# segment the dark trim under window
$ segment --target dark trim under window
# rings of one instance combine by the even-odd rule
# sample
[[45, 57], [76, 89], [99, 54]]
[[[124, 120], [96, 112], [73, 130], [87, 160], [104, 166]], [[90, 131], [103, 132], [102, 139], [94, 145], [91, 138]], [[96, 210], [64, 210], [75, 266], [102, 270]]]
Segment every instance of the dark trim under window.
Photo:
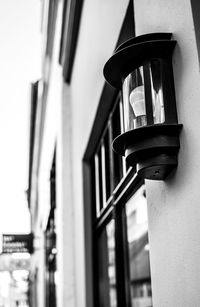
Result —
[[78, 38], [79, 28], [81, 16], [83, 1], [84, 0], [64, 0], [63, 8], [62, 27], [60, 47], [59, 63], [62, 65], [63, 69], [63, 77], [66, 82], [70, 83], [76, 48]]
[[58, 4], [58, 0], [49, 0], [48, 16], [47, 23], [47, 30], [46, 37], [47, 35], [46, 43], [46, 47], [45, 52], [46, 56], [52, 57], [53, 45], [54, 41], [55, 29], [57, 12]]
[[32, 173], [33, 161], [34, 143], [35, 135], [36, 117], [37, 110], [38, 96], [38, 86], [39, 82], [38, 81], [36, 82], [31, 84], [31, 100], [30, 105], [30, 132], [29, 151], [29, 180], [28, 187], [29, 185], [27, 197], [28, 197], [28, 205], [30, 209], [30, 195], [32, 183]]

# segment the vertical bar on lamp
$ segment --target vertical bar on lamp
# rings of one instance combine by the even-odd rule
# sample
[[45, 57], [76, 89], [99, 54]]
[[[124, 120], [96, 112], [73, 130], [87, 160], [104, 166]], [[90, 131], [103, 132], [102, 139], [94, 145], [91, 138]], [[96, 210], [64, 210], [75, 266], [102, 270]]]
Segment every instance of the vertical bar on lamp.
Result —
[[147, 125], [152, 125], [154, 124], [153, 115], [152, 96], [151, 93], [151, 82], [150, 69], [150, 65], [149, 61], [145, 63], [144, 62], [143, 69], [144, 81], [145, 103], [146, 111]]

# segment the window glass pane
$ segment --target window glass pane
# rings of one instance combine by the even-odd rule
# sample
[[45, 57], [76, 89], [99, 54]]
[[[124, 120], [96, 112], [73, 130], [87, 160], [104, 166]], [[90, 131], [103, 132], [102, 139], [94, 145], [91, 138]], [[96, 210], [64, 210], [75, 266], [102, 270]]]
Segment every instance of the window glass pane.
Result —
[[147, 206], [145, 193], [145, 189], [144, 184], [131, 198], [126, 205], [127, 227], [129, 258], [130, 282], [131, 297], [132, 307], [152, 307], [151, 284], [150, 270], [149, 253], [148, 234], [147, 213]]
[[103, 192], [102, 175], [102, 160], [101, 147], [99, 151], [95, 156], [95, 186], [96, 204], [96, 208], [97, 216], [103, 206]]
[[111, 194], [111, 170], [110, 172], [111, 166], [111, 146], [109, 136], [109, 132], [107, 129], [107, 131], [104, 138], [105, 150], [105, 169], [106, 191], [106, 199], [107, 201]]
[[114, 184], [114, 188], [116, 187], [122, 178], [123, 176], [123, 166], [122, 157], [116, 153], [114, 151], [113, 153], [114, 169], [114, 179], [113, 177]]
[[106, 205], [106, 171], [105, 154], [105, 146], [104, 139], [102, 139], [101, 150], [101, 160], [102, 166], [101, 164], [102, 170], [102, 191], [103, 203], [103, 207], [107, 206]]
[[[114, 170], [114, 189], [123, 177], [123, 166], [122, 157], [113, 151], [113, 158], [114, 166], [113, 164]], [[121, 134], [121, 124], [120, 119], [121, 121], [120, 108], [119, 103], [118, 103], [113, 113], [112, 118], [112, 141], [118, 136]]]
[[115, 139], [120, 133], [121, 135], [121, 125], [120, 118], [121, 120], [120, 110], [119, 101], [115, 108], [112, 116], [112, 121], [113, 135], [113, 139]]
[[99, 259], [98, 263], [99, 285], [99, 291], [100, 307], [117, 307], [116, 282], [115, 259], [115, 229], [114, 220], [111, 221], [105, 228], [102, 232], [98, 240], [98, 255]]

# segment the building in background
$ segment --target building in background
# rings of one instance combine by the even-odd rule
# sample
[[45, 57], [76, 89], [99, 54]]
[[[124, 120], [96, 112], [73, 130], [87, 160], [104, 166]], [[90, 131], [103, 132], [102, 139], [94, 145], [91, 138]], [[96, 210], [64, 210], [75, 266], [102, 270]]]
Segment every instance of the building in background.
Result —
[[[31, 265], [31, 306], [109, 307], [133, 306], [145, 307], [196, 306], [200, 305], [200, 245], [199, 166], [200, 144], [198, 140], [200, 127], [199, 116], [200, 112], [199, 35], [199, 5], [197, 1], [175, 0], [164, 1], [154, 0], [106, 1], [91, 0], [77, 1], [43, 0], [42, 19], [43, 53], [43, 77], [32, 85], [31, 106], [29, 188], [28, 198], [34, 237], [34, 252]], [[177, 42], [173, 55], [173, 66], [178, 118], [183, 127], [180, 137], [179, 166], [165, 181], [141, 180], [133, 169], [129, 168], [125, 160], [114, 153], [111, 148], [111, 143], [115, 137], [124, 131], [123, 105], [120, 93], [105, 82], [103, 75], [103, 66], [114, 52], [115, 48], [128, 39], [139, 35], [157, 32], [169, 32]]]
[[16, 254], [17, 253], [0, 254], [0, 306], [5, 307], [11, 307], [22, 306], [26, 307], [30, 306], [29, 303], [29, 280], [30, 258], [30, 254], [26, 253]]

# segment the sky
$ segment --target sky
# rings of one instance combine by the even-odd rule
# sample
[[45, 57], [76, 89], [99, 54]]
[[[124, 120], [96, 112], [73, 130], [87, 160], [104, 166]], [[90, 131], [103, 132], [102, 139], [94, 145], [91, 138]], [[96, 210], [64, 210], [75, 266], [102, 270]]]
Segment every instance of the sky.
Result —
[[0, 0], [0, 233], [26, 233], [30, 232], [30, 220], [27, 202], [26, 193], [28, 186], [29, 129], [30, 103], [30, 84], [40, 78], [41, 62], [41, 35], [40, 31], [41, 17], [41, 0]]

